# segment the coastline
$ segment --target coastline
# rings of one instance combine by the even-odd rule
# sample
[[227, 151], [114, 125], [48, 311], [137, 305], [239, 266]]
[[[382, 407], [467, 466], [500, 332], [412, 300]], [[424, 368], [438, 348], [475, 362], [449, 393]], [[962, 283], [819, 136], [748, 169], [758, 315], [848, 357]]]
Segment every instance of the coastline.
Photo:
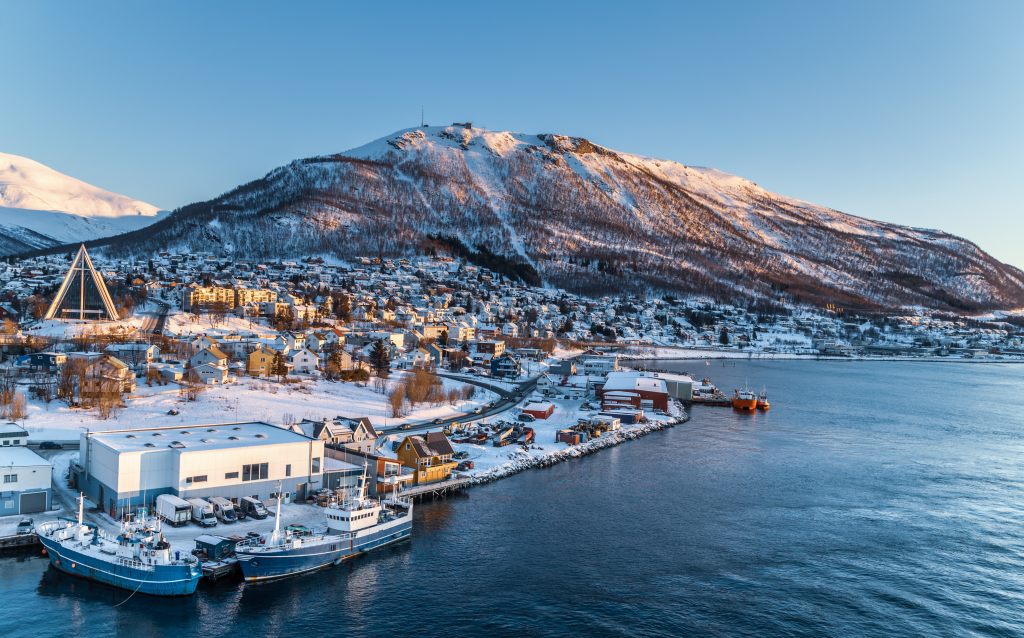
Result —
[[984, 364], [989, 363], [1024, 363], [1024, 357], [1000, 355], [1007, 358], [997, 359], [991, 357], [966, 359], [959, 357], [921, 356], [844, 356], [815, 354], [750, 352], [713, 350], [700, 350], [688, 348], [659, 347], [646, 348], [640, 353], [636, 347], [627, 348], [619, 353], [620, 361], [664, 360], [669, 361], [708, 360], [778, 361], [899, 362], [931, 362]]
[[630, 441], [639, 439], [651, 433], [688, 422], [691, 418], [689, 414], [682, 413], [678, 416], [662, 421], [652, 421], [627, 428], [623, 426], [618, 430], [580, 444], [534, 456], [519, 452], [513, 452], [509, 455], [517, 457], [507, 462], [470, 476], [469, 488], [505, 478], [526, 470], [541, 467], [548, 467], [571, 459], [578, 458]]

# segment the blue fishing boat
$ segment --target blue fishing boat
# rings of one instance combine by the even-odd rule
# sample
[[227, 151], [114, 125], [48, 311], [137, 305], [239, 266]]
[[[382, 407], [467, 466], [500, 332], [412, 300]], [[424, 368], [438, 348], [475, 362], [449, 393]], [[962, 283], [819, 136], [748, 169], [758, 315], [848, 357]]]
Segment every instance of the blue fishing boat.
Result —
[[280, 530], [280, 500], [277, 507], [274, 531], [248, 541], [240, 542], [236, 547], [236, 558], [246, 581], [259, 581], [280, 578], [314, 570], [333, 564], [339, 564], [345, 560], [369, 551], [404, 540], [411, 535], [413, 505], [411, 499], [402, 497], [380, 500], [366, 498], [366, 471], [358, 480], [357, 486], [346, 492], [342, 501], [326, 508], [326, 530]]
[[79, 498], [78, 520], [62, 519], [41, 524], [36, 530], [52, 565], [61, 571], [82, 578], [111, 585], [137, 593], [161, 596], [182, 596], [194, 593], [202, 573], [200, 562], [190, 554], [173, 550], [161, 533], [159, 521], [141, 515], [135, 522], [123, 523], [116, 537], [108, 534], [94, 525], [83, 523], [83, 499]]

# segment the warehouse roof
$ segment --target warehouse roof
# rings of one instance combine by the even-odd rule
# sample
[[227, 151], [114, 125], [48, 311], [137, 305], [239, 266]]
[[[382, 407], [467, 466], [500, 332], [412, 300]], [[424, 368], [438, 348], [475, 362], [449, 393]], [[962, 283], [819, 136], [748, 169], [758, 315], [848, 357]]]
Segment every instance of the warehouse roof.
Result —
[[214, 449], [237, 448], [289, 443], [308, 442], [306, 436], [263, 422], [243, 422], [172, 427], [151, 428], [87, 433], [93, 443], [99, 443], [119, 453], [165, 450], [169, 448], [185, 451], [197, 451]]

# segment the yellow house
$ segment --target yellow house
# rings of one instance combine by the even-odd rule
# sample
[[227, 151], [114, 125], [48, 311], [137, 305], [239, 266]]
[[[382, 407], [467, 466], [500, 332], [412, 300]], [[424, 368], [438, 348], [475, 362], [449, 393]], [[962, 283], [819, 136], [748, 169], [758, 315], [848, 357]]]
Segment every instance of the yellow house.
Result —
[[261, 347], [248, 355], [247, 362], [247, 373], [251, 376], [259, 376], [261, 375], [270, 376], [275, 356], [278, 354], [275, 350], [265, 347]]
[[458, 464], [451, 459], [454, 451], [444, 432], [427, 432], [425, 436], [413, 435], [406, 436], [396, 451], [396, 456], [403, 466], [414, 470], [413, 484], [420, 485], [448, 479], [452, 471]]

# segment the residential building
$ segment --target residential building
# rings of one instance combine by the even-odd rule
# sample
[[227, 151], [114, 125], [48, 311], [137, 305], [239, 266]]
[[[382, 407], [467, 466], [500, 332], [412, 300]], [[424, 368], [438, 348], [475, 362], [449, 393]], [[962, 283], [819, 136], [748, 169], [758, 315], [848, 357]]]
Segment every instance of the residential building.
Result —
[[215, 304], [221, 304], [226, 311], [235, 308], [235, 289], [223, 287], [192, 287], [184, 289], [183, 308], [197, 313], [200, 309], [209, 309]]
[[212, 346], [203, 349], [190, 357], [189, 360], [190, 367], [197, 367], [200, 365], [209, 363], [218, 366], [227, 366], [228, 355], [223, 352], [217, 347]]
[[306, 348], [302, 348], [286, 355], [287, 360], [292, 366], [293, 373], [312, 374], [317, 368], [319, 361], [319, 356]]
[[398, 459], [402, 465], [414, 471], [413, 484], [420, 485], [449, 479], [452, 470], [458, 465], [452, 459], [454, 451], [444, 432], [438, 432], [427, 432], [424, 436], [416, 435], [409, 435], [402, 441], [395, 452]]
[[273, 349], [263, 346], [248, 355], [246, 371], [250, 376], [269, 376], [272, 372], [273, 365], [275, 358], [279, 353]]

